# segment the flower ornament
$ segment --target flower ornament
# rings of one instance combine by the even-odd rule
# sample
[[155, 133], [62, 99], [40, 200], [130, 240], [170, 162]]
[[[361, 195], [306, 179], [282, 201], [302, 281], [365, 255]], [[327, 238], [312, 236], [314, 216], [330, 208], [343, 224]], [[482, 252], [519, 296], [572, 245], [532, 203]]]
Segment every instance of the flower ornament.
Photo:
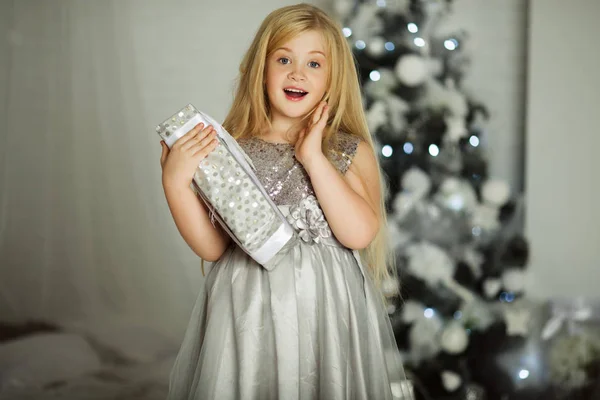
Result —
[[297, 205], [290, 208], [290, 212], [286, 219], [299, 233], [300, 238], [306, 242], [311, 242], [319, 243], [322, 238], [329, 238], [332, 234], [329, 226], [319, 205], [315, 196], [310, 195], [305, 198]]

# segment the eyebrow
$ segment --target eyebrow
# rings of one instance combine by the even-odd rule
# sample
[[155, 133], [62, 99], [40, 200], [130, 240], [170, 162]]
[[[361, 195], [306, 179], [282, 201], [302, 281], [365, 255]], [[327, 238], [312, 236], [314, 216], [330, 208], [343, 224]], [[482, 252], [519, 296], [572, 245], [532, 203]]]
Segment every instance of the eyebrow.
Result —
[[[314, 50], [315, 51], [310, 51], [309, 54], [316, 54], [314, 53], [320, 54], [324, 57], [326, 57], [326, 56], [322, 51]], [[276, 51], [283, 50], [287, 51], [291, 53], [293, 53], [294, 52], [290, 49], [286, 47], [281, 47], [277, 49], [276, 50]]]

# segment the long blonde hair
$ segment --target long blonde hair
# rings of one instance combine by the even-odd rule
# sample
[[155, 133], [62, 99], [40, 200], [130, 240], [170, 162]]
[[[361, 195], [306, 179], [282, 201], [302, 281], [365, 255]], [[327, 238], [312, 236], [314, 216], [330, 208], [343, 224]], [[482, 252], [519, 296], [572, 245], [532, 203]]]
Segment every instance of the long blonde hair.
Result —
[[[363, 108], [358, 76], [354, 57], [339, 25], [320, 9], [308, 4], [300, 4], [277, 9], [268, 15], [258, 30], [240, 65], [236, 91], [232, 106], [222, 126], [237, 139], [268, 131], [270, 127], [270, 111], [264, 83], [266, 61], [273, 51], [299, 34], [309, 31], [316, 31], [321, 33], [324, 39], [330, 62], [328, 87], [323, 100], [328, 102], [330, 113], [330, 120], [324, 134], [323, 154], [329, 154], [330, 143], [335, 141], [337, 132], [344, 132], [361, 137], [375, 153], [374, 144], [368, 129]], [[381, 192], [380, 211], [380, 228], [378, 234], [367, 248], [360, 251], [361, 259], [368, 267], [367, 269], [377, 288], [381, 289], [383, 281], [392, 278], [391, 282], [397, 281], [394, 252], [389, 247], [385, 200], [388, 189], [377, 160]]]

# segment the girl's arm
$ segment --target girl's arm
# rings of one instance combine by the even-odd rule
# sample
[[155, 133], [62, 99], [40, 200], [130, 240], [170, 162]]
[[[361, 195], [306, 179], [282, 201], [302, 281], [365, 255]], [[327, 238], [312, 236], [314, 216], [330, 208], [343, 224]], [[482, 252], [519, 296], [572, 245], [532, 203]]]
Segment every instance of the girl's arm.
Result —
[[331, 229], [338, 240], [346, 247], [358, 250], [366, 248], [376, 236], [380, 225], [379, 213], [380, 191], [380, 181], [375, 156], [366, 142], [360, 141], [355, 156], [349, 169], [343, 177], [332, 163], [321, 153], [309, 161], [305, 168], [310, 177], [315, 193]]
[[190, 187], [184, 187], [177, 185], [173, 185], [163, 182], [163, 186], [168, 205], [176, 225], [181, 235], [190, 248], [200, 257], [205, 260], [211, 262], [218, 260], [227, 248], [231, 240], [229, 236], [222, 228], [219, 223], [215, 223], [214, 228], [210, 219], [208, 210]]

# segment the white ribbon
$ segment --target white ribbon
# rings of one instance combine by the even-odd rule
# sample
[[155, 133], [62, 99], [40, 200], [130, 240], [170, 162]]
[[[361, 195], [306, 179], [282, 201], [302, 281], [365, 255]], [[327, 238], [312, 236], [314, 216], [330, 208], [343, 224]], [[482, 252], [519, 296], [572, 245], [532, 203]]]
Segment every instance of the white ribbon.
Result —
[[[184, 109], [192, 110], [195, 114], [187, 121], [175, 131], [165, 141], [169, 148], [183, 135], [201, 122], [206, 126], [211, 125], [216, 131], [218, 140], [233, 157], [249, 177], [253, 183], [260, 191], [282, 224], [278, 229], [264, 244], [260, 249], [248, 254], [260, 264], [264, 266], [292, 237], [294, 230], [278, 207], [272, 200], [262, 184], [254, 172], [256, 170], [250, 158], [243, 150], [232, 136], [227, 132], [223, 126], [211, 117], [195, 108], [192, 104], [188, 104]], [[214, 227], [214, 220], [217, 219], [224, 229], [231, 237], [242, 249], [247, 250], [240, 241], [227, 226], [202, 192], [197, 184], [193, 180], [192, 184], [210, 211], [210, 217]]]
[[542, 331], [541, 336], [543, 340], [547, 340], [556, 335], [564, 324], [567, 323], [570, 332], [576, 331], [576, 323], [579, 323], [591, 320], [600, 320], [600, 304], [591, 304], [582, 298], [570, 300], [559, 300], [552, 302], [552, 316], [545, 325]]

